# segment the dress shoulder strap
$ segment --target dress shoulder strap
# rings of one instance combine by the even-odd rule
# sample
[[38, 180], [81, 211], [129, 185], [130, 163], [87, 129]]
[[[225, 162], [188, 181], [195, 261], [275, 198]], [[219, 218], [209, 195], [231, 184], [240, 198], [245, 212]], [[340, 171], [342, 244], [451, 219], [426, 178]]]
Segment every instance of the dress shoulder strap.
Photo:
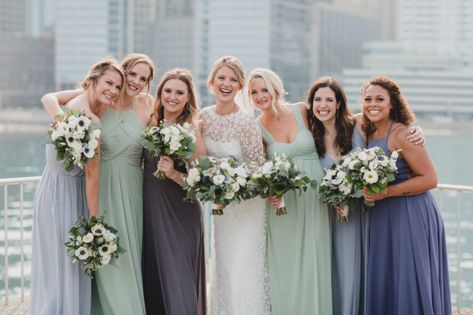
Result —
[[294, 104], [288, 105], [291, 107], [294, 114], [297, 126], [299, 130], [307, 129], [300, 109], [299, 103]]
[[274, 140], [271, 134], [264, 126], [259, 120], [256, 120], [259, 127], [260, 128], [262, 137], [265, 143], [266, 142], [267, 144], [271, 144], [275, 141]]

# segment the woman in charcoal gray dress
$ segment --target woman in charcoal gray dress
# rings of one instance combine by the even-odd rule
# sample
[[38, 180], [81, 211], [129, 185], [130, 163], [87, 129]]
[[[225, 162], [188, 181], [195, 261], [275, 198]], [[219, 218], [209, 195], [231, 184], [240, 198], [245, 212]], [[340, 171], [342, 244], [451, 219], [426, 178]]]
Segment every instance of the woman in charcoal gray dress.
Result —
[[[143, 282], [146, 310], [148, 314], [173, 314], [206, 315], [206, 295], [204, 241], [202, 218], [202, 209], [199, 202], [184, 202], [185, 193], [181, 186], [182, 182], [182, 175], [186, 172], [185, 168], [174, 167], [174, 161], [165, 155], [158, 158], [150, 156], [149, 152], [145, 152], [144, 184], [143, 188], [144, 214], [142, 264]], [[192, 122], [198, 108], [192, 78], [189, 71], [181, 69], [174, 69], [164, 74], [158, 87], [151, 124], [157, 126], [163, 119], [171, 123], [177, 123]], [[201, 137], [197, 135], [197, 147], [195, 157], [205, 154], [205, 149]], [[167, 178], [163, 180], [158, 179], [152, 174], [158, 169], [166, 174]]]

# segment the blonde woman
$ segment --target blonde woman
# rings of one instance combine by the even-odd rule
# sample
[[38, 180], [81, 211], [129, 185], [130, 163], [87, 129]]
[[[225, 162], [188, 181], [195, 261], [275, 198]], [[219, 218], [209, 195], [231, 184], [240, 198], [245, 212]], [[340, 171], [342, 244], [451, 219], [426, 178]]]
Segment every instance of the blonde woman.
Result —
[[[330, 221], [327, 205], [322, 202], [317, 191], [309, 190], [300, 194], [291, 191], [283, 196], [288, 214], [277, 217], [275, 208], [270, 206], [268, 212], [268, 258], [272, 312], [274, 314], [332, 314], [331, 277], [331, 254]], [[285, 154], [293, 158], [297, 167], [312, 179], [320, 181], [324, 174], [311, 132], [307, 127], [307, 110], [303, 103], [288, 105], [284, 100], [284, 86], [279, 76], [269, 69], [255, 69], [249, 74], [248, 91], [252, 103], [262, 114], [257, 120], [262, 133], [268, 157], [272, 158], [277, 154]], [[276, 206], [281, 200], [271, 200]]]
[[[223, 314], [227, 315], [240, 314], [269, 314], [269, 306], [266, 263], [266, 214], [264, 201], [258, 198], [236, 204], [231, 204], [224, 209], [224, 214], [220, 216], [213, 216], [213, 241], [212, 258], [215, 273], [212, 278], [211, 306], [212, 314]], [[217, 60], [213, 65], [208, 80], [208, 88], [215, 96], [216, 104], [203, 109], [200, 114], [202, 134], [208, 151], [208, 155], [218, 157], [233, 157], [239, 162], [260, 161], [264, 155], [261, 133], [253, 118], [245, 114], [235, 101], [235, 97], [245, 86], [243, 67], [238, 59], [232, 56], [225, 56]]]
[[[90, 314], [91, 298], [90, 280], [81, 269], [79, 264], [73, 264], [71, 257], [67, 257], [64, 245], [68, 231], [75, 223], [79, 216], [96, 216], [98, 212], [99, 176], [100, 152], [99, 147], [93, 159], [88, 162], [83, 171], [76, 167], [69, 172], [65, 171], [62, 163], [57, 161], [55, 149], [51, 144], [46, 146], [46, 165], [36, 193], [33, 218], [33, 250], [30, 292], [31, 296], [30, 313], [36, 315], [57, 314], [86, 315]], [[81, 110], [92, 119], [92, 125], [99, 129], [101, 123], [100, 119], [111, 103], [119, 97], [124, 79], [120, 66], [115, 60], [107, 59], [97, 62], [91, 69], [82, 83], [82, 94], [67, 103], [67, 107]], [[63, 112], [59, 105], [58, 100], [63, 101], [77, 95], [75, 91], [62, 92], [46, 94], [41, 100], [45, 109], [52, 118]]]

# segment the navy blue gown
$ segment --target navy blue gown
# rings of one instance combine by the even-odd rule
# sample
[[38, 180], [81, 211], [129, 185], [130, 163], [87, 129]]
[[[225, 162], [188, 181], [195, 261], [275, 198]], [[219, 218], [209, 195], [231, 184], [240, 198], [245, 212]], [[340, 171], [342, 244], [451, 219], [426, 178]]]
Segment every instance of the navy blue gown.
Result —
[[[444, 224], [434, 198], [429, 191], [418, 195], [387, 198], [377, 202], [370, 212], [370, 225], [367, 282], [367, 314], [397, 314], [401, 315], [432, 314], [451, 314], [448, 266]], [[410, 170], [405, 161], [400, 157], [397, 162], [398, 172], [396, 180], [393, 184], [399, 183], [408, 179]], [[367, 147], [381, 146], [388, 154], [392, 153], [386, 147], [389, 134], [381, 140], [371, 140]]]

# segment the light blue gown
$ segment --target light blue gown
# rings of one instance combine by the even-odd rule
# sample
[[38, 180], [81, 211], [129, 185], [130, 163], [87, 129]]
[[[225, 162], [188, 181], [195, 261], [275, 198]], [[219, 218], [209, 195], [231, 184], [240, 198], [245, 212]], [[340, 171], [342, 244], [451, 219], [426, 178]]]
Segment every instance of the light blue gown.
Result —
[[46, 165], [36, 192], [33, 219], [33, 233], [32, 262], [30, 292], [31, 299], [30, 314], [37, 315], [90, 315], [91, 281], [81, 269], [79, 263], [72, 263], [72, 258], [67, 256], [64, 244], [67, 240], [68, 231], [76, 222], [78, 216], [88, 217], [85, 186], [85, 179], [83, 171], [76, 166], [70, 172], [65, 171], [62, 162], [57, 162], [55, 147], [49, 143], [46, 147]]
[[[355, 204], [350, 207], [349, 211], [348, 222], [344, 223], [340, 223], [337, 218], [336, 212], [333, 208], [330, 212], [332, 224], [332, 288], [333, 310], [333, 315], [352, 315], [365, 314], [366, 268], [367, 264], [369, 215], [361, 200], [357, 200]], [[359, 129], [355, 126], [352, 138], [353, 148], [364, 148], [365, 144], [364, 140]], [[336, 161], [326, 154], [321, 160], [323, 167], [326, 169], [330, 168]]]

